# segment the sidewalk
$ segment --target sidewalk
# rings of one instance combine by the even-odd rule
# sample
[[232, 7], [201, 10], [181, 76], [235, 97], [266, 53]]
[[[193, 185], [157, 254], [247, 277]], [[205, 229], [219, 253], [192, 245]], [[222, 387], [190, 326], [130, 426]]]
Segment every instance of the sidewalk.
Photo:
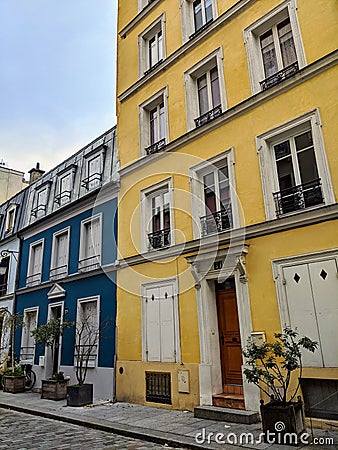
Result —
[[[268, 448], [281, 450], [285, 450], [291, 447], [274, 444], [256, 443], [261, 432], [260, 424], [246, 425], [207, 420], [194, 418], [193, 413], [185, 411], [179, 411], [125, 403], [112, 403], [108, 402], [96, 404], [92, 406], [76, 408], [72, 407], [66, 407], [66, 400], [56, 401], [41, 399], [40, 394], [34, 393], [12, 394], [0, 391], [0, 408], [6, 408], [44, 417], [89, 427], [126, 436], [177, 447], [195, 449], [228, 449], [233, 450], [247, 448], [263, 450]], [[323, 449], [331, 449], [338, 448], [338, 431], [330, 431], [318, 429], [313, 429], [313, 436], [320, 439], [333, 438], [335, 444], [317, 446]], [[240, 443], [240, 436], [243, 432], [254, 437], [248, 441], [244, 440], [242, 445], [235, 445]], [[214, 438], [217, 433], [223, 433], [224, 437], [219, 439], [228, 443], [216, 444]], [[307, 449], [317, 447], [312, 443], [313, 437], [309, 436], [309, 445], [303, 445], [302, 448]], [[208, 441], [208, 436], [212, 432], [210, 443]], [[228, 438], [233, 445], [230, 445]]]

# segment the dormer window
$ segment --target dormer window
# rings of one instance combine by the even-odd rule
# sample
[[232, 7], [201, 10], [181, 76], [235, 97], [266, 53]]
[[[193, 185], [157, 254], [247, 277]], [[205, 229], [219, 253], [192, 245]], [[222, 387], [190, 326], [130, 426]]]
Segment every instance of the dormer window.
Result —
[[106, 148], [105, 144], [100, 147], [89, 154], [85, 156], [85, 177], [82, 181], [82, 185], [85, 189], [89, 191], [97, 188], [101, 186], [103, 177], [103, 171], [104, 155]]
[[51, 181], [48, 181], [48, 182], [36, 189], [35, 196], [34, 206], [31, 214], [37, 219], [46, 215], [48, 201]]
[[71, 168], [68, 168], [62, 172], [58, 174], [57, 193], [54, 201], [61, 206], [70, 202], [71, 198], [72, 189], [73, 189], [75, 170], [76, 170], [76, 166], [72, 165]]
[[6, 234], [9, 233], [13, 232], [14, 228], [16, 213], [16, 211], [17, 205], [10, 205], [7, 211], [6, 216], [6, 231], [5, 229]]

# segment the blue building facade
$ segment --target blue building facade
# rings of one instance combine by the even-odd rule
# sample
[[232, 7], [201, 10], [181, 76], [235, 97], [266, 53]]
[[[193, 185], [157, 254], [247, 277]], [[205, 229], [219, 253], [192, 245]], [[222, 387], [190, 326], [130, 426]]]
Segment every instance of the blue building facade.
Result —
[[[88, 336], [79, 337], [77, 329], [84, 320], [89, 321], [93, 334], [97, 335], [96, 343], [91, 342], [89, 365], [86, 382], [94, 384], [94, 399], [114, 398], [115, 375], [114, 370], [115, 365], [116, 269], [117, 250], [116, 245], [117, 223], [118, 164], [116, 148], [116, 131], [114, 127], [51, 171], [45, 174], [30, 186], [28, 195], [25, 222], [21, 235], [22, 242], [18, 286], [16, 293], [16, 311], [24, 315], [25, 327], [17, 331], [16, 341], [16, 353], [20, 355], [20, 363], [31, 363], [37, 376], [37, 387], [41, 386], [41, 380], [50, 377], [53, 373], [61, 371], [70, 378], [70, 383], [76, 383], [75, 371], [78, 346], [89, 348]], [[54, 318], [74, 322], [74, 326], [65, 329], [58, 344], [56, 358], [52, 360], [50, 349], [42, 344], [36, 345], [31, 334], [32, 330]]]

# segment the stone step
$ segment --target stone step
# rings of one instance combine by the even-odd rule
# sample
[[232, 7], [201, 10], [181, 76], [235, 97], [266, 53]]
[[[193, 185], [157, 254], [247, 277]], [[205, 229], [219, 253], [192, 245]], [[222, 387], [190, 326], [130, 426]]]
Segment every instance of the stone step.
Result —
[[227, 408], [212, 406], [200, 406], [194, 408], [194, 417], [203, 419], [216, 420], [220, 421], [237, 423], [248, 424], [258, 423], [260, 420], [260, 416], [258, 412], [242, 410], [243, 409], [235, 409]]
[[231, 408], [245, 410], [244, 395], [242, 394], [234, 394], [220, 393], [222, 394], [213, 395], [213, 406], [221, 407], [226, 408]]

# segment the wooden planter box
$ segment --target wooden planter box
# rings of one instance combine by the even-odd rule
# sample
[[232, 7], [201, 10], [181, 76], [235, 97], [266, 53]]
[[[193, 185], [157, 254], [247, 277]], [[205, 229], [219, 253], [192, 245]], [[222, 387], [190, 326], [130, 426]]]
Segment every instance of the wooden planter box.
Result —
[[10, 376], [6, 375], [4, 376], [3, 377], [3, 391], [5, 392], [16, 393], [20, 393], [25, 392], [25, 380], [26, 380], [25, 376]]
[[293, 444], [288, 437], [282, 438], [286, 434], [293, 434], [298, 437], [306, 431], [305, 424], [304, 415], [303, 402], [295, 402], [285, 405], [275, 402], [270, 402], [265, 405], [262, 402], [260, 407], [264, 436], [264, 441], [267, 442], [267, 432], [275, 433], [275, 436], [280, 435], [282, 440], [278, 443], [289, 445]]
[[67, 406], [82, 406], [93, 403], [93, 384], [84, 384], [82, 385], [72, 385], [67, 387]]
[[42, 380], [41, 398], [44, 399], [59, 400], [66, 399], [67, 397], [67, 387], [69, 383], [69, 379], [65, 380]]

